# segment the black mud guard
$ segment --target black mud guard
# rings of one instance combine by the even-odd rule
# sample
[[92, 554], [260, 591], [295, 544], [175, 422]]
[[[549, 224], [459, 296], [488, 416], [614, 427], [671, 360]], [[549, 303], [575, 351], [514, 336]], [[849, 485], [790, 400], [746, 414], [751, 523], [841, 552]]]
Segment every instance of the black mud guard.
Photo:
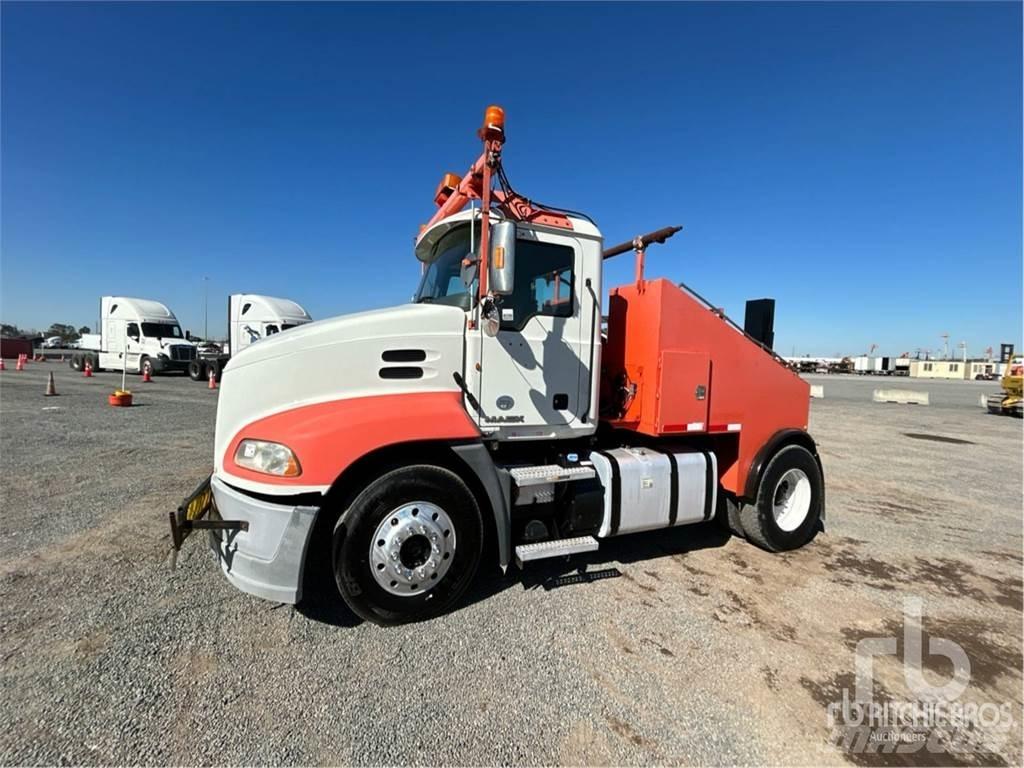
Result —
[[497, 469], [486, 446], [481, 443], [469, 444], [452, 446], [452, 450], [473, 471], [487, 494], [494, 517], [499, 563], [504, 569], [511, 561], [511, 526], [510, 513], [511, 485], [509, 473]]

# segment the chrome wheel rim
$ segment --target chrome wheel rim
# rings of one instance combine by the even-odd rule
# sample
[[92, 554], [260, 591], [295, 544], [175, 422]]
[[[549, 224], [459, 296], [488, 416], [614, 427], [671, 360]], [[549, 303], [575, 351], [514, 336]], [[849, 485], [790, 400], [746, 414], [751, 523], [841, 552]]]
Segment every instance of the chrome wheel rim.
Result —
[[427, 593], [444, 578], [454, 558], [456, 543], [455, 529], [450, 518], [442, 508], [430, 502], [413, 501], [396, 508], [380, 522], [370, 543], [369, 559], [371, 572], [378, 585], [388, 593], [399, 596], [414, 596]]
[[791, 532], [799, 528], [806, 518], [810, 510], [812, 491], [810, 480], [804, 470], [793, 468], [783, 474], [776, 485], [773, 495], [773, 514], [776, 524], [782, 531]]

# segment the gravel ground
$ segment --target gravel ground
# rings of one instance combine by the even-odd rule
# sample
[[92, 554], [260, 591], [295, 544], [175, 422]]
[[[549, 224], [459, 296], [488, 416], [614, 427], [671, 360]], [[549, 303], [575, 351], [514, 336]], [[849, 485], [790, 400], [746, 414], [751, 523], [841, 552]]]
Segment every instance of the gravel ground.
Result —
[[[872, 379], [825, 377], [826, 399], [813, 401], [811, 426], [825, 462], [829, 502], [827, 532], [802, 551], [774, 557], [705, 526], [606, 541], [592, 556], [483, 578], [458, 611], [429, 623], [386, 630], [359, 623], [345, 611], [275, 605], [244, 595], [228, 585], [200, 541], [190, 542], [175, 571], [169, 570], [166, 513], [210, 471], [216, 393], [178, 376], [134, 385], [139, 406], [121, 411], [104, 404], [119, 378], [105, 373], [87, 380], [54, 363], [0, 374], [0, 464], [4, 510], [0, 541], [0, 687], [0, 761], [4, 764], [214, 763], [507, 764], [1019, 764], [1021, 760], [1021, 422], [982, 413], [976, 397], [994, 384], [913, 382], [914, 388], [949, 390], [941, 408], [871, 404]], [[825, 710], [854, 679], [854, 646], [861, 637], [902, 635], [905, 596], [922, 598], [926, 633], [962, 644], [971, 662], [971, 681], [961, 701], [1008, 705], [1014, 722], [1005, 742], [972, 754], [867, 755], [833, 746]], [[902, 666], [894, 656], [876, 659], [876, 697], [907, 699]], [[622, 577], [546, 589], [550, 578], [580, 569], [618, 568]], [[48, 370], [56, 371], [59, 398], [42, 396]], [[926, 662], [927, 677], [938, 684], [943, 667]]]

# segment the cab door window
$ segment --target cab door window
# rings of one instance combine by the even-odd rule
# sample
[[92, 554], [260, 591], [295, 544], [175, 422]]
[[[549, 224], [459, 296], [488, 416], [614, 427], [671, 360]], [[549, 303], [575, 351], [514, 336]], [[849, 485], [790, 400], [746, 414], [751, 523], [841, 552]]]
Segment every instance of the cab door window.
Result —
[[573, 284], [573, 267], [574, 249], [570, 246], [519, 239], [516, 244], [516, 268], [513, 294], [502, 299], [502, 330], [521, 330], [532, 316], [572, 317], [574, 307]]
[[127, 325], [127, 329], [126, 334], [129, 339], [137, 341], [140, 340], [140, 329], [138, 324], [134, 322], [129, 322]]

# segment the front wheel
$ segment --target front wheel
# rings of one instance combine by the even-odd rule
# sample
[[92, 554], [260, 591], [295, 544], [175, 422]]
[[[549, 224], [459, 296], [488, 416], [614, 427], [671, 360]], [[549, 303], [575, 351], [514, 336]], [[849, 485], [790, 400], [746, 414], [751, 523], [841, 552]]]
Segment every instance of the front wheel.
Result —
[[824, 493], [822, 475], [818, 462], [812, 453], [801, 445], [788, 445], [780, 449], [771, 460], [762, 474], [755, 504], [743, 504], [739, 511], [740, 521], [749, 541], [771, 552], [791, 550], [803, 546], [813, 539], [820, 527]]
[[197, 359], [190, 362], [187, 371], [190, 378], [194, 381], [202, 381], [205, 377], [205, 366], [202, 360]]
[[350, 608], [363, 619], [385, 626], [427, 619], [446, 612], [462, 595], [475, 577], [482, 556], [483, 528], [480, 509], [471, 491], [457, 474], [435, 465], [418, 465], [391, 471], [369, 485], [352, 503], [335, 525], [333, 547], [333, 568], [339, 592]]

